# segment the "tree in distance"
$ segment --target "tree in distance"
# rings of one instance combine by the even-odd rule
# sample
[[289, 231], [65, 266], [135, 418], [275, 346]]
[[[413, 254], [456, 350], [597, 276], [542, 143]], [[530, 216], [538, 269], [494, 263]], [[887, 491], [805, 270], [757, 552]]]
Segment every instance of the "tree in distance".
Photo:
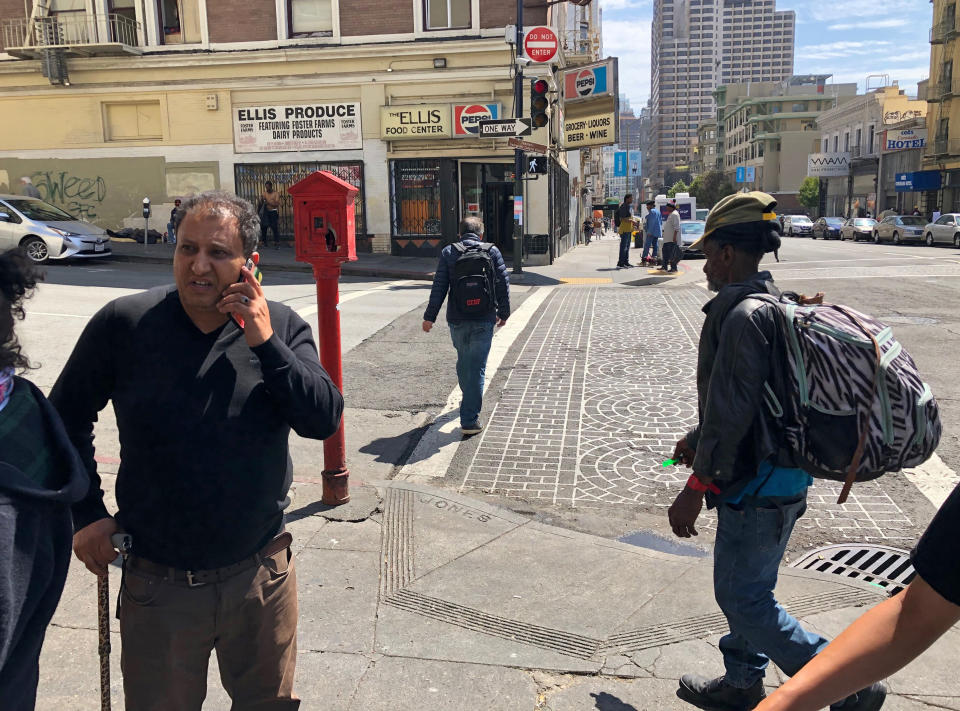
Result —
[[690, 186], [689, 193], [697, 199], [698, 207], [711, 208], [721, 199], [735, 192], [735, 189], [722, 171], [710, 171], [696, 177]]
[[809, 209], [815, 208], [819, 206], [819, 179], [812, 177], [806, 177], [802, 182], [799, 189], [798, 200], [803, 206]]
[[668, 190], [667, 195], [668, 198], [674, 198], [677, 193], [688, 192], [689, 188], [683, 180], [679, 180], [674, 183], [672, 187]]

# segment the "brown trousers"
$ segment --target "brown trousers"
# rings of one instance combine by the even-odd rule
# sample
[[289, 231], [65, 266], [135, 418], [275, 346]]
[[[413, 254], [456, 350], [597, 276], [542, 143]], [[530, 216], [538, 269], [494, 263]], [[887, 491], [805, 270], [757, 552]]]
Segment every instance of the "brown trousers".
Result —
[[299, 701], [293, 694], [296, 659], [296, 631], [298, 612], [295, 571], [291, 552], [286, 548], [253, 567], [221, 583], [192, 587], [139, 571], [135, 557], [127, 563], [119, 610], [122, 646], [121, 663], [127, 711], [200, 711], [206, 694], [210, 651], [216, 650], [222, 684], [232, 700], [231, 711], [291, 711], [299, 708]]

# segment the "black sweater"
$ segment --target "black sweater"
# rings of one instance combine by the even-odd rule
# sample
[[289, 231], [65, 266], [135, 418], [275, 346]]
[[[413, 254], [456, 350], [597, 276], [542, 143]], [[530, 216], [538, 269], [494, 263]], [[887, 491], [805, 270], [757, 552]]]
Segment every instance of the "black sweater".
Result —
[[121, 459], [116, 486], [119, 524], [132, 536], [134, 553], [155, 562], [183, 569], [207, 569], [229, 565], [253, 554], [280, 531], [293, 471], [287, 441], [291, 428], [305, 438], [324, 439], [337, 431], [344, 399], [321, 366], [308, 324], [284, 304], [268, 303], [274, 335], [266, 343], [251, 349], [233, 320], [210, 334], [201, 333], [184, 311], [172, 285], [121, 298], [106, 305], [90, 320], [50, 395], [92, 480], [87, 496], [73, 508], [76, 530], [108, 515], [95, 464], [92, 430], [98, 414], [112, 399], [119, 432]]

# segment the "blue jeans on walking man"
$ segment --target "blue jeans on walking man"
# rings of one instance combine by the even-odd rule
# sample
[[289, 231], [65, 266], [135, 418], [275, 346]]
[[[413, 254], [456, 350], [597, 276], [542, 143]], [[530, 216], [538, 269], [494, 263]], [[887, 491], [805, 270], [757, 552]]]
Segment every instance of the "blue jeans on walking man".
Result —
[[631, 239], [631, 233], [620, 234], [620, 242], [618, 266], [625, 266], [629, 264], [629, 254]]
[[771, 658], [787, 675], [793, 675], [827, 645], [827, 639], [806, 631], [776, 600], [773, 593], [777, 580], [779, 567], [796, 520], [806, 511], [806, 492], [793, 496], [746, 497], [738, 504], [719, 504], [718, 523], [714, 552], [714, 588], [716, 600], [728, 621], [730, 632], [720, 640], [719, 646], [724, 658], [726, 683], [746, 690], [762, 679]]
[[494, 322], [486, 320], [450, 322], [449, 327], [453, 344], [457, 352], [457, 360], [456, 369], [462, 396], [460, 411], [461, 427], [470, 427], [478, 423], [482, 405], [485, 377], [485, 368], [493, 337]]

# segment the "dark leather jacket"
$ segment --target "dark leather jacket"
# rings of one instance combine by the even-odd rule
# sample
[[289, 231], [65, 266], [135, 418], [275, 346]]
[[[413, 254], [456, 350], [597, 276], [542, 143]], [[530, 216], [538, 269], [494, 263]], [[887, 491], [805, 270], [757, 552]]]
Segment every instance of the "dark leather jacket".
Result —
[[781, 296], [769, 272], [763, 270], [745, 282], [725, 286], [703, 309], [706, 315], [700, 337], [697, 372], [699, 423], [687, 436], [688, 443], [696, 452], [693, 470], [698, 473], [711, 476], [721, 491], [720, 495], [708, 494], [708, 505], [712, 506], [740, 492], [757, 474], [760, 463], [773, 459], [778, 466], [796, 466], [790, 452], [781, 448], [779, 427], [764, 402], [765, 383], [769, 382], [779, 399], [783, 402], [785, 367], [782, 332], [777, 322], [776, 306], [759, 300], [746, 298], [752, 293], [766, 293]]

